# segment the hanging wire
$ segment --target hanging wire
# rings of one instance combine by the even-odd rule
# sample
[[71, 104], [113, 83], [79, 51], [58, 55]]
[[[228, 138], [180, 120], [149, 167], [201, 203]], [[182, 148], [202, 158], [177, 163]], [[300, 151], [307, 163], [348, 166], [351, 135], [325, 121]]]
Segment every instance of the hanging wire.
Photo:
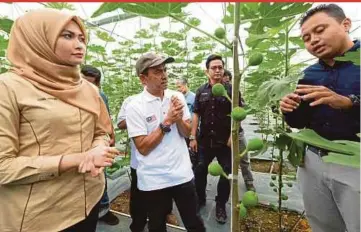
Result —
[[[15, 4], [14, 2], [14, 7], [17, 13], [20, 15], [24, 14], [25, 12], [20, 6], [19, 4]], [[20, 13], [19, 11], [20, 9]]]
[[86, 18], [87, 21], [89, 18], [89, 17], [86, 12], [82, 4], [83, 3], [79, 3], [80, 7], [84, 14]]
[[359, 26], [358, 26], [354, 29], [351, 31], [350, 30], [350, 34], [354, 32], [360, 28], [361, 26], [360, 24]]
[[202, 13], [205, 13], [207, 17], [211, 19], [215, 24], [221, 27], [221, 24], [220, 26], [219, 22], [216, 21], [213, 17], [208, 14], [200, 4], [201, 3], [196, 3], [199, 8], [204, 12]]
[[[110, 36], [111, 38], [113, 34], [118, 22], [116, 22], [110, 34]], [[104, 50], [108, 44], [108, 42], [107, 40], [104, 46]]]

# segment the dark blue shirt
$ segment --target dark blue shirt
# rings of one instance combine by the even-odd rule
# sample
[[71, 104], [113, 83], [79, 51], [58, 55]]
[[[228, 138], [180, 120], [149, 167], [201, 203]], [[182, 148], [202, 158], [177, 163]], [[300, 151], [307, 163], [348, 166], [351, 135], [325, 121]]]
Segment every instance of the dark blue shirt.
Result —
[[[198, 138], [201, 146], [204, 147], [210, 147], [210, 148], [223, 146], [226, 145], [231, 131], [231, 118], [230, 116], [232, 108], [232, 105], [226, 97], [217, 97], [213, 96], [212, 91], [212, 86], [208, 83], [206, 83], [197, 90], [195, 98], [193, 111], [199, 116], [200, 122], [200, 132]], [[223, 83], [224, 86], [230, 98], [232, 97], [232, 86], [227, 83]], [[239, 101], [241, 106], [241, 95], [240, 93]]]
[[[355, 106], [348, 110], [336, 109], [324, 104], [312, 107], [308, 105], [311, 103], [302, 101], [299, 107], [295, 111], [285, 114], [285, 120], [291, 127], [298, 128], [308, 128], [312, 129], [324, 138], [331, 140], [348, 140], [359, 141], [359, 138], [355, 135], [360, 132], [360, 106]], [[304, 78], [299, 81], [303, 84], [316, 85], [324, 86], [340, 95], [347, 96], [353, 94], [359, 97], [360, 95], [360, 66], [353, 64], [352, 62], [336, 61], [332, 67], [320, 60], [319, 62], [309, 67], [304, 70]], [[354, 51], [360, 48], [360, 41], [354, 41], [354, 46], [348, 51]]]
[[100, 94], [105, 104], [109, 114], [110, 114], [110, 111], [108, 102], [108, 98], [107, 97], [104, 93], [105, 92], [100, 91]]

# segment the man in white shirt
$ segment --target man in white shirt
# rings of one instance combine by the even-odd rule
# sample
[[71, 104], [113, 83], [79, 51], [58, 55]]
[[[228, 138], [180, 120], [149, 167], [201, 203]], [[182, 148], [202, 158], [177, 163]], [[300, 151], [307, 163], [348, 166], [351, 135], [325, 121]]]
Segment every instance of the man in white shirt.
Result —
[[188, 231], [201, 232], [206, 231], [203, 222], [197, 212], [197, 198], [193, 179], [194, 177], [186, 143], [184, 138], [189, 136], [190, 132], [190, 114], [186, 104], [184, 96], [181, 93], [167, 89], [168, 77], [166, 71], [165, 64], [174, 62], [173, 57], [165, 58], [153, 53], [147, 53], [139, 58], [136, 64], [136, 71], [142, 83], [145, 87], [144, 91], [135, 97], [127, 108], [126, 120], [129, 136], [132, 138], [137, 149], [135, 153], [138, 163], [137, 169], [138, 187], [141, 191], [142, 197], [147, 200], [145, 207], [147, 211], [149, 219], [149, 232], [161, 232], [166, 231], [166, 217], [173, 199], [176, 204], [184, 225]]

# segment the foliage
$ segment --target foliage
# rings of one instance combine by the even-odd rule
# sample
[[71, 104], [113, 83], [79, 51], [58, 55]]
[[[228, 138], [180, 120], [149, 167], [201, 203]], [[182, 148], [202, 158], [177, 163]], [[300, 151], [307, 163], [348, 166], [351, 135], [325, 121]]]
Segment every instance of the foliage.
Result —
[[356, 65], [360, 66], [360, 48], [359, 48], [355, 51], [349, 51], [342, 57], [337, 57], [336, 60], [343, 61], [350, 61], [354, 63]]
[[145, 17], [156, 19], [162, 18], [170, 15], [171, 14], [182, 14], [182, 8], [188, 5], [188, 3], [165, 3], [161, 2], [159, 3], [153, 2], [155, 3], [103, 3], [97, 11], [93, 13], [92, 17], [96, 17], [102, 14], [113, 11], [120, 8], [124, 11], [128, 13], [132, 13], [137, 15], [141, 15]]
[[334, 141], [327, 140], [319, 135], [311, 129], [304, 129], [298, 132], [290, 133], [285, 134], [291, 139], [289, 141], [285, 140], [284, 144], [292, 144], [296, 141], [301, 149], [295, 150], [290, 150], [289, 156], [291, 160], [295, 161], [294, 165], [302, 165], [300, 157], [304, 156], [301, 154], [300, 156], [301, 151], [303, 152], [305, 145], [311, 145], [325, 150], [329, 152], [329, 155], [321, 158], [326, 162], [338, 164], [353, 167], [360, 167], [360, 142], [338, 140]]
[[42, 3], [46, 8], [50, 8], [62, 10], [63, 9], [71, 10], [74, 11], [75, 9], [74, 5], [70, 4], [72, 3], [62, 2], [49, 2], [47, 3]]
[[12, 26], [14, 22], [12, 22], [14, 21], [7, 18], [0, 18], [0, 31], [3, 31], [7, 33], [8, 34], [9, 34]]

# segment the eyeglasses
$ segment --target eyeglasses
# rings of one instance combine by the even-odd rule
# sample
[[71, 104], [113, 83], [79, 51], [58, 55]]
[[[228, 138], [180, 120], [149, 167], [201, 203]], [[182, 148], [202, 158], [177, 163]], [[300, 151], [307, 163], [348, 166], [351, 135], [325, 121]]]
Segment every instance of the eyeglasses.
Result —
[[216, 71], [218, 69], [219, 70], [223, 70], [223, 66], [213, 66], [209, 68], [213, 71]]

